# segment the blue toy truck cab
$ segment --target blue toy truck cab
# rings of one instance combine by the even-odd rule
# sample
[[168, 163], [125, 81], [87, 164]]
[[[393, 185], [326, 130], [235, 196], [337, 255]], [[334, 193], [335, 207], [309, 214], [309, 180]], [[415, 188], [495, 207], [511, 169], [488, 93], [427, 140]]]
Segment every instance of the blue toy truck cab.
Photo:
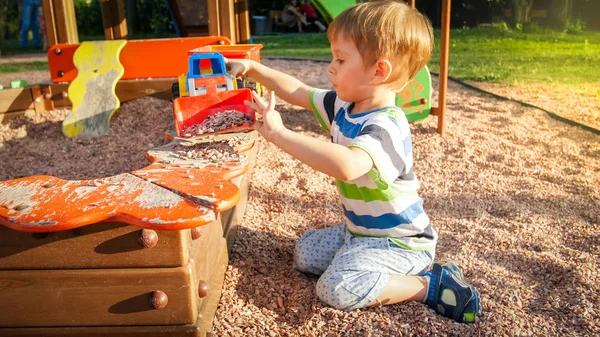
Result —
[[[191, 96], [205, 95], [206, 93], [205, 83], [214, 84], [216, 80], [217, 92], [236, 89], [236, 86], [231, 75], [227, 73], [224, 56], [217, 52], [212, 53], [195, 53], [189, 56], [188, 61], [188, 72], [185, 79], [186, 81], [185, 85], [186, 91]], [[213, 80], [207, 81], [203, 81], [209, 78]]]

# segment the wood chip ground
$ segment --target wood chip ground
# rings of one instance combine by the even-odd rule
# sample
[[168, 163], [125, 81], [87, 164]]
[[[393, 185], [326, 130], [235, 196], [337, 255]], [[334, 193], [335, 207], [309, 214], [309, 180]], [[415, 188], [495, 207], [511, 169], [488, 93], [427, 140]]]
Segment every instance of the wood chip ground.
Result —
[[[590, 336], [600, 335], [600, 259], [600, 137], [549, 118], [544, 112], [497, 99], [465, 88], [451, 82], [449, 87], [446, 135], [436, 135], [436, 117], [412, 125], [415, 165], [427, 211], [440, 235], [436, 261], [455, 261], [481, 293], [484, 315], [475, 325], [458, 324], [434, 313], [419, 302], [345, 312], [329, 308], [315, 297], [315, 284], [317, 279], [293, 270], [292, 261], [295, 241], [307, 230], [333, 225], [342, 219], [333, 179], [311, 169], [263, 140], [252, 176], [248, 207], [239, 229], [214, 323], [214, 336]], [[57, 111], [12, 121], [2, 126], [0, 132], [0, 180], [36, 174], [48, 174], [69, 179], [96, 178], [130, 171], [147, 165], [143, 156], [150, 147], [166, 143], [163, 133], [173, 129], [171, 103], [149, 98], [123, 104], [121, 111], [111, 122], [112, 135], [90, 140], [65, 139], [60, 132], [65, 112]], [[307, 61], [263, 60], [267, 64], [296, 76], [313, 86], [328, 88], [326, 64]], [[282, 103], [277, 107], [288, 127], [303, 134], [327, 140], [311, 112]]]

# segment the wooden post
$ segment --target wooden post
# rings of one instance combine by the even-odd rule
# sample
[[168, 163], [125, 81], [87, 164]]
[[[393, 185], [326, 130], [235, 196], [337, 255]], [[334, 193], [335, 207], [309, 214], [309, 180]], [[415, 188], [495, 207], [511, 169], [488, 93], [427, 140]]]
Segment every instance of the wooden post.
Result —
[[104, 28], [105, 40], [126, 39], [128, 38], [127, 22], [125, 14], [125, 8], [123, 0], [101, 0], [102, 19]]
[[240, 44], [240, 32], [241, 28], [239, 24], [239, 12], [238, 7], [240, 0], [233, 0], [233, 19], [235, 31], [234, 33], [235, 35], [235, 41]]
[[221, 32], [220, 21], [220, 11], [219, 7], [218, 0], [207, 0], [208, 18], [209, 18], [208, 22], [209, 26], [209, 36], [222, 36]]
[[234, 4], [233, 0], [218, 0], [219, 12], [219, 17], [221, 34], [219, 35], [229, 37], [233, 45], [237, 43], [236, 37], [235, 14]]
[[236, 0], [236, 24], [238, 28], [237, 42], [246, 44], [249, 43], [250, 39], [249, 10], [248, 12], [248, 0]]
[[48, 43], [49, 46], [61, 43], [65, 43], [74, 44], [79, 42], [74, 5], [73, 0], [43, 0], [43, 9], [46, 27]]
[[448, 82], [449, 49], [450, 35], [451, 0], [442, 0], [442, 13], [441, 34], [440, 57], [440, 63], [439, 84], [438, 88], [439, 92], [438, 101], [438, 111], [437, 115], [438, 121], [438, 126], [437, 130], [439, 134], [443, 134], [444, 130], [446, 102], [446, 98]]
[[56, 34], [56, 30], [54, 16], [54, 12], [51, 0], [42, 0], [42, 6], [45, 24], [48, 46], [51, 46], [58, 43]]

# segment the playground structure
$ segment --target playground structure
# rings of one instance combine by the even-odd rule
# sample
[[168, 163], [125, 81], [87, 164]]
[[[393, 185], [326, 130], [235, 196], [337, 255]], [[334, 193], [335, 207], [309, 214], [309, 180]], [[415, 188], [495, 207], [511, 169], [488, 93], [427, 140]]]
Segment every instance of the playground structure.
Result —
[[[185, 72], [187, 65], [186, 52], [194, 48], [209, 45], [228, 45], [249, 40], [248, 14], [246, 4], [241, 0], [231, 4], [232, 0], [218, 3], [214, 0], [207, 0], [209, 30], [210, 36], [152, 40], [128, 40], [120, 55], [120, 60], [126, 71], [118, 82], [115, 89], [119, 101], [124, 102], [149, 95], [170, 100], [173, 78]], [[47, 18], [49, 48], [48, 55], [52, 84], [36, 85], [0, 91], [0, 122], [21, 116], [29, 109], [38, 112], [60, 108], [69, 108], [73, 105], [68, 97], [68, 83], [75, 78], [77, 71], [73, 63], [73, 56], [79, 45], [72, 0], [43, 0], [44, 13]], [[431, 105], [430, 94], [423, 92], [418, 93], [420, 103], [407, 105], [403, 104], [411, 94], [407, 92], [400, 94], [396, 103], [408, 112], [412, 109], [413, 117], [408, 116], [411, 121], [425, 119], [429, 113], [437, 118], [437, 132], [443, 134], [444, 130], [448, 74], [451, 0], [442, 0], [440, 51], [440, 64], [437, 107]], [[127, 37], [127, 28], [124, 17], [123, 0], [107, 0], [103, 5], [103, 22], [107, 40]], [[345, 8], [358, 1], [321, 1], [312, 1], [324, 16], [336, 15], [342, 8], [337, 4], [344, 4]], [[431, 85], [422, 85], [429, 74], [425, 71], [416, 76], [425, 90], [431, 92]], [[419, 85], [406, 85], [412, 89], [414, 94]], [[414, 8], [416, 0], [407, 0]], [[234, 22], [239, 29], [230, 29]], [[147, 57], [151, 51], [152, 58]], [[172, 4], [172, 8], [179, 8]]]
[[[189, 0], [166, 0], [176, 19], [177, 26], [185, 32], [184, 36], [226, 36], [233, 43], [248, 43], [250, 38], [247, 0], [207, 0], [198, 2]], [[79, 43], [73, 0], [42, 0], [43, 10], [47, 28], [48, 46], [64, 43]], [[124, 0], [101, 0], [102, 17], [105, 40], [127, 39], [128, 33], [125, 12]], [[191, 25], [199, 29], [191, 31], [184, 30]]]
[[[3, 313], [0, 323], [0, 336], [83, 336], [96, 335], [133, 336], [141, 333], [145, 336], [199, 336], [210, 332], [213, 318], [221, 293], [222, 284], [237, 221], [243, 214], [248, 181], [248, 173], [256, 154], [252, 133], [204, 137], [200, 139], [182, 139], [174, 137], [171, 143], [151, 150], [146, 154], [151, 164], [145, 168], [111, 177], [84, 181], [67, 181], [48, 176], [35, 176], [3, 182], [0, 187], [0, 229], [0, 279], [5, 280], [0, 307]], [[236, 160], [215, 160], [202, 157], [189, 159], [185, 153], [216, 142], [232, 143], [240, 157]]]
[[[0, 182], [0, 277], [9, 281], [2, 295], [0, 311], [8, 313], [0, 322], [0, 335], [47, 336], [115, 335], [120, 336], [197, 336], [210, 332], [237, 223], [243, 215], [248, 191], [249, 175], [256, 157], [257, 148], [254, 144], [255, 132], [204, 136], [200, 138], [182, 139], [179, 127], [175, 133], [166, 134], [170, 144], [150, 150], [146, 156], [151, 163], [148, 167], [111, 177], [84, 181], [67, 181], [48, 176], [36, 176]], [[151, 95], [174, 100], [174, 119], [183, 116], [182, 122], [193, 117], [190, 111], [203, 110], [228, 99], [219, 95], [238, 95], [237, 82], [225, 77], [223, 64], [211, 60], [215, 52], [260, 61], [260, 45], [233, 45], [233, 36], [205, 36], [155, 40], [91, 42], [77, 43], [76, 34], [61, 16], [75, 18], [69, 13], [68, 0], [44, 0], [44, 8], [54, 11], [54, 39], [48, 54], [52, 84], [0, 91], [3, 119], [20, 116], [27, 108], [43, 111], [61, 107], [73, 107], [74, 113], [82, 103], [114, 97], [117, 103]], [[438, 117], [438, 132], [443, 132], [446, 76], [440, 71], [440, 105], [431, 109], [431, 80], [425, 68], [398, 97], [397, 104], [403, 108], [411, 122], [425, 118], [430, 110]], [[220, 160], [202, 158], [183, 159], [178, 153], [217, 142], [237, 143], [240, 137], [244, 140], [234, 148], [241, 158]], [[78, 58], [76, 54], [88, 48], [104, 48], [109, 42], [115, 47], [108, 55], [114, 65], [96, 64], [90, 57], [98, 50], [86, 51], [88, 57]], [[108, 41], [125, 36], [122, 24], [107, 27], [105, 19], [105, 34]], [[104, 90], [89, 90], [108, 77], [101, 67], [111, 70], [120, 69], [120, 75], [108, 78], [109, 87]], [[196, 53], [206, 53], [210, 67], [207, 71], [198, 60], [198, 71], [191, 71]], [[118, 104], [92, 113], [107, 123]], [[182, 102], [201, 102], [201, 109], [188, 109]], [[81, 129], [73, 128], [69, 136], [79, 136]], [[76, 40], [57, 43], [60, 36]], [[190, 78], [190, 73], [195, 93], [189, 90]], [[248, 125], [244, 127], [231, 131], [248, 131]], [[442, 40], [442, 52], [449, 45]], [[36, 315], [29, 314], [31, 308], [36, 308]], [[123, 1], [106, 1], [115, 5]], [[443, 7], [449, 11], [449, 1]], [[445, 57], [447, 76], [447, 51]]]
[[[124, 336], [142, 333], [146, 336], [202, 336], [210, 332], [238, 220], [243, 216], [248, 191], [249, 173], [256, 157], [255, 134], [248, 123], [245, 128], [232, 128], [200, 137], [182, 139], [180, 130], [165, 135], [172, 143], [151, 149], [146, 155], [151, 164], [144, 168], [110, 177], [83, 181], [67, 181], [50, 176], [35, 176], [0, 182], [0, 241], [0, 279], [12, 280], [4, 290], [0, 310], [7, 312], [0, 321], [0, 335], [36, 336], [40, 335], [77, 336], [90, 334]], [[251, 98], [249, 89], [236, 89], [231, 86], [217, 93], [225, 65], [223, 56], [210, 51], [194, 51], [188, 56], [192, 85], [205, 88], [204, 92], [175, 99], [174, 119], [184, 113], [187, 119], [214, 114], [227, 108], [246, 109], [242, 100]], [[107, 43], [118, 49], [123, 47], [124, 41], [111, 41], [98, 44], [82, 43], [75, 54], [78, 74], [69, 90], [71, 99], [93, 100], [98, 84], [112, 70], [123, 70], [123, 65], [106, 62], [96, 68], [99, 75], [90, 79], [90, 72], [80, 71], [85, 62], [76, 56], [83, 50], [86, 57], [99, 54], [93, 48]], [[189, 109], [179, 108], [181, 100], [192, 103]], [[36, 315], [28, 315], [24, 310], [36, 306]], [[110, 62], [118, 60], [113, 49]], [[118, 79], [111, 77], [108, 81], [114, 85]], [[84, 94], [71, 95], [76, 88]], [[99, 118], [107, 122], [110, 116], [104, 115]], [[90, 87], [95, 93], [84, 93]], [[43, 304], [35, 305], [44, 296]], [[82, 310], [87, 303], [94, 304]]]
[[[124, 102], [149, 95], [170, 100], [170, 91], [173, 78], [186, 71], [187, 63], [186, 53], [191, 49], [211, 44], [224, 44], [247, 43], [250, 38], [246, 0], [232, 0], [226, 1], [206, 0], [207, 13], [205, 35], [182, 38], [147, 40], [128, 40], [118, 58], [126, 70], [115, 89], [119, 101]], [[72, 104], [67, 91], [70, 82], [74, 80], [78, 70], [73, 63], [73, 55], [80, 45], [74, 9], [73, 0], [42, 0], [49, 47], [48, 58], [52, 83], [28, 86], [0, 91], [0, 122], [21, 116], [29, 109], [38, 112], [62, 108], [71, 108]], [[120, 40], [128, 37], [123, 0], [102, 0], [101, 5], [104, 30], [106, 40]], [[187, 0], [172, 0], [171, 5], [185, 4]]]

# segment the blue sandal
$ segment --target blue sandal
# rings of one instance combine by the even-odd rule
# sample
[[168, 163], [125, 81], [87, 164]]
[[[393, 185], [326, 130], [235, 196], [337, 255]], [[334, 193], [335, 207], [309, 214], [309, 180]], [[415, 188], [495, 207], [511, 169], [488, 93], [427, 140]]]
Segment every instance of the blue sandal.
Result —
[[480, 295], [476, 289], [465, 281], [461, 271], [457, 266], [450, 262], [442, 266], [442, 265], [435, 263], [430, 271], [424, 274], [430, 278], [428, 297], [425, 303], [437, 312], [446, 317], [451, 318], [458, 322], [465, 323], [473, 323], [476, 317], [481, 315]]
[[[469, 285], [476, 296], [478, 300], [469, 302], [467, 308], [465, 308], [465, 312], [475, 312], [476, 316], [480, 317], [482, 313], [481, 303], [480, 298], [480, 294], [474, 286]], [[462, 272], [453, 262], [448, 262], [442, 266], [447, 268], [458, 275], [461, 280], [465, 283], [468, 283], [464, 279]], [[473, 304], [473, 307], [468, 306]]]

